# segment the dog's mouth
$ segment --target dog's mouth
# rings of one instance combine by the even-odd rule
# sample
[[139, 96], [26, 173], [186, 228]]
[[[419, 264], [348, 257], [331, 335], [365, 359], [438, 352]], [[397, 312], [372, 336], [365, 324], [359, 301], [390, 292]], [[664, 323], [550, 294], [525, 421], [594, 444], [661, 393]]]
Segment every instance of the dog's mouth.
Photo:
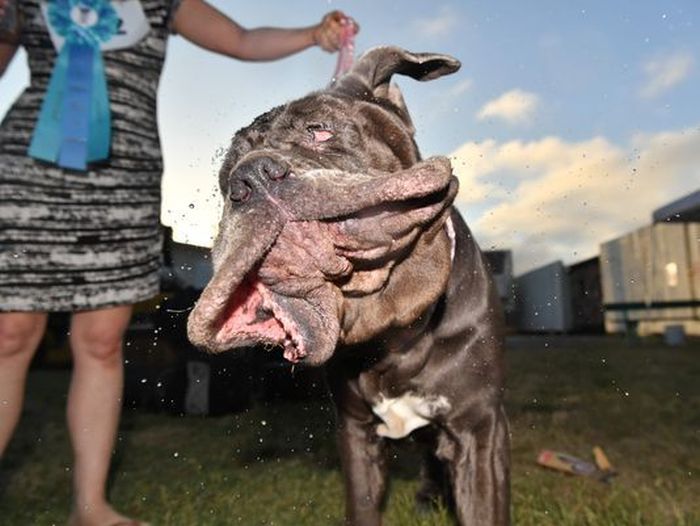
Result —
[[271, 347], [282, 347], [284, 358], [293, 363], [303, 360], [308, 354], [299, 326], [275, 298], [274, 293], [255, 276], [246, 278], [234, 293], [221, 318], [220, 326], [214, 336], [218, 348], [228, 348], [259, 344]]
[[256, 271], [252, 271], [233, 291], [219, 312], [209, 311], [210, 303], [199, 301], [188, 321], [189, 339], [196, 345], [215, 353], [243, 347], [262, 346], [268, 349], [280, 348], [285, 359], [292, 363], [304, 362], [309, 365], [320, 365], [330, 358], [337, 344], [340, 332], [337, 292], [330, 284], [324, 284], [307, 296], [301, 297], [286, 296], [275, 291], [259, 278]]
[[[340, 331], [338, 290], [326, 280], [317, 266], [318, 254], [312, 254], [295, 244], [296, 240], [316, 237], [318, 246], [323, 243], [319, 238], [319, 229], [308, 223], [289, 223], [278, 229], [272, 227], [247, 243], [243, 240], [233, 247], [204, 291], [188, 320], [188, 336], [195, 345], [215, 353], [237, 348], [262, 345], [267, 348], [281, 348], [285, 359], [293, 363], [302, 362], [311, 365], [321, 364], [331, 356], [337, 343]], [[341, 264], [341, 272], [350, 270]]]

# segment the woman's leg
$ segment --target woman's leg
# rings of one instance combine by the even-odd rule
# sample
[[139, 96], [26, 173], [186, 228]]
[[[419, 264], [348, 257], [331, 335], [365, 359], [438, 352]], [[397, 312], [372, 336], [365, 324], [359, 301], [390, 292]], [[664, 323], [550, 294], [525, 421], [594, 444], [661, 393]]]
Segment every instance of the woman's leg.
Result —
[[83, 526], [105, 526], [123, 518], [110, 507], [106, 500], [106, 482], [120, 415], [123, 385], [123, 365], [122, 342], [132, 311], [131, 305], [73, 314], [70, 337], [74, 366], [68, 400], [67, 418], [74, 454], [74, 481], [75, 503], [72, 519], [73, 524]]
[[28, 367], [45, 331], [47, 317], [47, 313], [14, 313], [0, 313], [0, 457], [1, 459], [18, 421], [22, 408]]

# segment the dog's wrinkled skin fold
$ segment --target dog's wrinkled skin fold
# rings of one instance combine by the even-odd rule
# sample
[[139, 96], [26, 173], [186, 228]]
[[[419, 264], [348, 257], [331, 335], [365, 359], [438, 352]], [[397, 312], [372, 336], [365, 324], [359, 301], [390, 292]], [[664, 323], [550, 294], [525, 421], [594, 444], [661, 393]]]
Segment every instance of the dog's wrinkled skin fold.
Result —
[[459, 187], [446, 157], [421, 159], [413, 137], [414, 129], [400, 91], [389, 82], [396, 73], [425, 81], [457, 71], [460, 62], [446, 55], [408, 52], [391, 46], [369, 50], [336, 85], [268, 112], [236, 134], [220, 172], [220, 186], [226, 202], [213, 254], [215, 273], [190, 316], [187, 329], [192, 342], [215, 353], [258, 343], [282, 346], [287, 360], [312, 365], [325, 364], [338, 413], [338, 443], [346, 485], [347, 524], [358, 526], [380, 525], [387, 478], [384, 450], [387, 440], [410, 435], [428, 445], [419, 500], [426, 503], [443, 496], [461, 525], [495, 526], [509, 524], [509, 462], [507, 425], [503, 409], [502, 318], [497, 296], [482, 256], [465, 223], [451, 205]]

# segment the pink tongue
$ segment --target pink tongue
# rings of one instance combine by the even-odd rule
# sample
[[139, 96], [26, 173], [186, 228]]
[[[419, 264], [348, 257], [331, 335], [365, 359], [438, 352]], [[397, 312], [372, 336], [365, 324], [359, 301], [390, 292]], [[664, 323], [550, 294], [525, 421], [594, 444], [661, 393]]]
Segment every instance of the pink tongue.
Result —
[[337, 65], [331, 83], [335, 82], [351, 68], [354, 59], [355, 39], [355, 27], [351, 19], [346, 18], [344, 22], [342, 41], [341, 47], [339, 51]]

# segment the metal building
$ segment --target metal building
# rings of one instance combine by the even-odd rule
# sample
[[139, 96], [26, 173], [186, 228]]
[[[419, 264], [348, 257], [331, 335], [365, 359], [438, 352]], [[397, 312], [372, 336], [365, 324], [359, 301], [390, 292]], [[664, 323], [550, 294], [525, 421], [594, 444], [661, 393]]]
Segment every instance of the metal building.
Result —
[[572, 328], [571, 298], [568, 271], [561, 261], [556, 261], [515, 278], [516, 304], [516, 325], [518, 330], [524, 332], [569, 332]]
[[602, 333], [604, 329], [604, 315], [600, 271], [600, 261], [598, 256], [570, 265], [568, 269], [572, 316], [572, 332]]
[[700, 222], [700, 189], [690, 194], [674, 201], [654, 211], [652, 216], [654, 223], [665, 222]]
[[[606, 331], [611, 332], [624, 332], [635, 331], [641, 335], [664, 333], [668, 327], [682, 325], [687, 334], [700, 334], [700, 223], [673, 222], [668, 221], [647, 226], [601, 245], [600, 255]], [[673, 209], [670, 213], [675, 218], [682, 217], [682, 213]], [[665, 213], [657, 216], [666, 221]]]

